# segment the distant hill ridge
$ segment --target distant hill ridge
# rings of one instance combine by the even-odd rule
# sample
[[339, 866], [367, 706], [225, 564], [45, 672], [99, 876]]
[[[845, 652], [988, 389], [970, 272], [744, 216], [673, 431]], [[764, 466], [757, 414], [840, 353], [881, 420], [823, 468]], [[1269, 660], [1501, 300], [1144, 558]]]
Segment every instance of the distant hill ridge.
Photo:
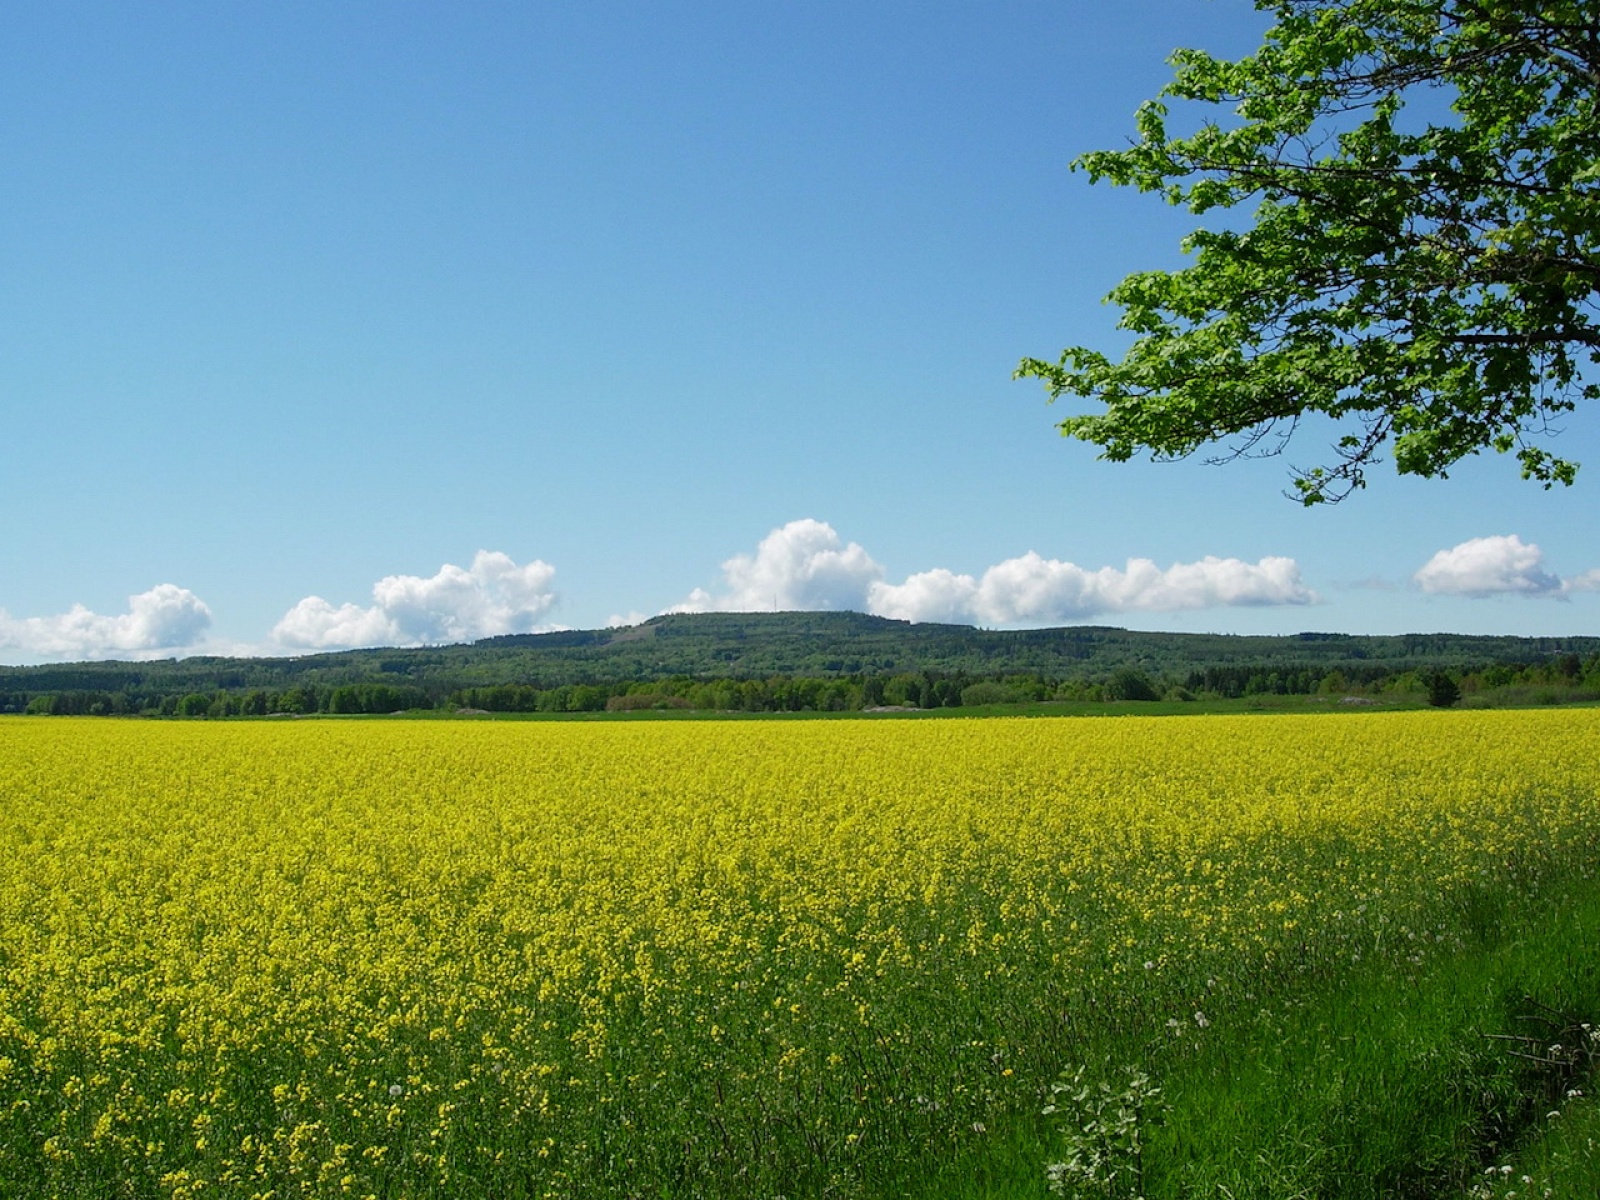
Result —
[[1025, 630], [989, 630], [960, 625], [906, 622], [854, 612], [668, 614], [631, 627], [498, 636], [460, 645], [355, 650], [279, 658], [199, 657], [151, 662], [95, 662], [0, 668], [0, 709], [25, 696], [64, 691], [203, 691], [381, 682], [417, 684], [435, 691], [508, 683], [546, 687], [681, 677], [755, 679], [776, 676], [866, 676], [916, 672], [983, 677], [1029, 675], [1055, 680], [1098, 678], [1125, 667], [1172, 678], [1212, 668], [1409, 670], [1462, 668], [1600, 654], [1600, 637], [1477, 636], [1442, 633], [1375, 636], [1312, 632], [1283, 636], [1145, 632], [1106, 626], [1072, 626]]

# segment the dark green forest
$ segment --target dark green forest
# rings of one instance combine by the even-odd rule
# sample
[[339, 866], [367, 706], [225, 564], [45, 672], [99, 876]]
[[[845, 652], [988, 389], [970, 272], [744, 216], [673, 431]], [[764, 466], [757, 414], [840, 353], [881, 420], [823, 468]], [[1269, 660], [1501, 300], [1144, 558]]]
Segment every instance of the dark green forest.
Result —
[[216, 658], [0, 667], [0, 713], [201, 717], [379, 713], [424, 709], [559, 713], [655, 709], [753, 712], [852, 711], [885, 707], [925, 709], [1024, 702], [1198, 700], [1280, 695], [1359, 697], [1422, 695], [1439, 704], [1493, 694], [1531, 703], [1600, 698], [1600, 637], [1529, 638], [1426, 634], [1375, 637], [1313, 632], [1274, 637], [1140, 632], [1099, 625], [1001, 632], [957, 625], [915, 624], [846, 613], [674, 614], [628, 628], [505, 636], [460, 645], [362, 650], [284, 658]]

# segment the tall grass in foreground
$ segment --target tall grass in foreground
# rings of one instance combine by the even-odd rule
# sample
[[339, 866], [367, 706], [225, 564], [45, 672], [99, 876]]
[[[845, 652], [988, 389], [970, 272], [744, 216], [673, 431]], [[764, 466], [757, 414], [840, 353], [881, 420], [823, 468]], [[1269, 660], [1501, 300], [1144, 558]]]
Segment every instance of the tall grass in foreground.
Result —
[[1114, 1080], [1131, 1065], [1161, 1089], [1164, 1119], [1141, 1131], [1143, 1186], [1153, 1196], [1424, 1196], [1464, 1187], [1518, 1143], [1560, 1075], [1507, 1052], [1541, 1012], [1564, 1028], [1597, 1015], [1600, 712], [1557, 711], [1172, 719], [1144, 722], [160, 725], [0, 719], [0, 1195], [436, 1197], [1042, 1195], [1063, 1135], [1040, 1111], [1064, 1068]]
[[1586, 1093], [1574, 1096], [1561, 1108], [1547, 1112], [1540, 1134], [1514, 1154], [1486, 1168], [1464, 1193], [1462, 1200], [1537, 1200], [1541, 1197], [1580, 1200], [1600, 1195], [1600, 1105]]
[[[1600, 965], [1582, 948], [1600, 943], [1600, 890], [1590, 885], [1579, 895], [1522, 903], [1504, 912], [1507, 925], [1469, 935], [1465, 945], [1417, 964], [1379, 956], [1339, 978], [1281, 977], [1228, 999], [1213, 994], [1195, 1019], [1164, 1030], [1115, 1029], [1081, 1047], [1089, 1072], [1118, 1084], [1122, 1063], [1135, 1062], [1162, 1091], [1143, 1136], [1141, 1189], [1132, 1188], [1134, 1163], [1123, 1156], [1117, 1179], [1104, 1188], [1081, 1188], [1080, 1195], [1172, 1197], [1411, 1197], [1541, 1195], [1512, 1187], [1529, 1168], [1557, 1182], [1550, 1151], [1538, 1151], [1539, 1138], [1587, 1088], [1600, 1047]], [[1042, 1152], [1057, 1160], [1071, 1140], [1047, 1121], [1018, 1121], [1006, 1152], [910, 1194], [954, 1196], [1045, 1196], [1037, 1165]], [[1561, 1170], [1587, 1178], [1600, 1169], [1599, 1155], [1585, 1174], [1566, 1161]], [[1550, 1194], [1577, 1198], [1600, 1194], [1581, 1189]]]

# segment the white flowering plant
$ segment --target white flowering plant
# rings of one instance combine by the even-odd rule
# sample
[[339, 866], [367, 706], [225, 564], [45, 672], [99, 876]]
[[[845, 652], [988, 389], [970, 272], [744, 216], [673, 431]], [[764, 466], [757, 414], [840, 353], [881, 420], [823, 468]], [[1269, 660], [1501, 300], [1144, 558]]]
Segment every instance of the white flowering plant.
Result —
[[1167, 1106], [1161, 1090], [1141, 1068], [1124, 1067], [1125, 1080], [1119, 1085], [1103, 1080], [1087, 1083], [1083, 1066], [1070, 1075], [1065, 1071], [1051, 1087], [1051, 1101], [1043, 1110], [1043, 1115], [1056, 1118], [1066, 1149], [1064, 1158], [1047, 1166], [1045, 1172], [1050, 1193], [1074, 1200], [1089, 1200], [1094, 1197], [1143, 1200], [1144, 1158], [1147, 1131], [1161, 1120]]

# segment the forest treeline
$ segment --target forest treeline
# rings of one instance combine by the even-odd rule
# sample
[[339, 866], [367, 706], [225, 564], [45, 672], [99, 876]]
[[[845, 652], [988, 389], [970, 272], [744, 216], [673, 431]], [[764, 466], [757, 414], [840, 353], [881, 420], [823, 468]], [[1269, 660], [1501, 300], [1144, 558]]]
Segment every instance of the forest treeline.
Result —
[[1197, 701], [1292, 695], [1343, 698], [1425, 697], [1433, 704], [1452, 704], [1465, 697], [1505, 703], [1553, 703], [1600, 699], [1600, 653], [1583, 657], [1571, 652], [1527, 663], [1494, 663], [1463, 668], [1416, 667], [1397, 670], [1376, 664], [1349, 663], [1331, 668], [1214, 665], [1169, 675], [1123, 666], [1101, 677], [1052, 678], [1030, 673], [901, 672], [842, 675], [692, 678], [688, 676], [575, 684], [503, 683], [453, 688], [386, 682], [332, 684], [299, 683], [287, 688], [227, 688], [179, 692], [73, 689], [34, 694], [0, 694], [0, 711], [48, 715], [88, 715], [205, 718], [377, 714], [424, 710], [549, 714], [667, 710], [754, 713], [870, 711], [876, 709], [930, 709], [1057, 701], [1104, 702]]

